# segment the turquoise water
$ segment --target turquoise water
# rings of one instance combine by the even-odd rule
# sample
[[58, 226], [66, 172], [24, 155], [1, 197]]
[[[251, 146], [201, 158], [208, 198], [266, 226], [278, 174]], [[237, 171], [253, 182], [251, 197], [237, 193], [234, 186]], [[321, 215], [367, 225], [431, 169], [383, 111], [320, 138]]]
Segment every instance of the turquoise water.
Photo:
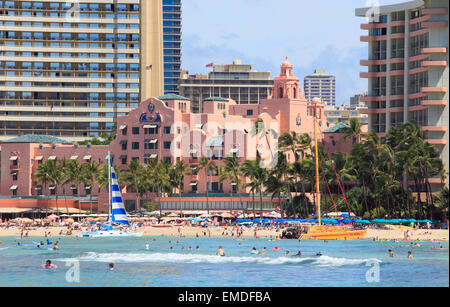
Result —
[[[183, 238], [160, 238], [107, 239], [90, 239], [60, 238], [60, 251], [38, 250], [33, 242], [42, 241], [38, 238], [25, 239], [20, 242], [31, 245], [23, 247], [16, 247], [18, 238], [2, 238], [3, 243], [0, 247], [0, 286], [56, 286], [60, 287], [87, 286], [145, 286], [168, 287], [255, 287], [346, 286], [375, 287], [402, 286], [449, 286], [449, 250], [429, 250], [437, 244], [422, 243], [422, 247], [411, 248], [407, 243], [360, 241], [331, 241], [327, 244], [321, 241], [302, 241], [302, 257], [290, 256], [286, 257], [282, 254], [288, 249], [292, 254], [298, 252], [299, 246], [298, 241], [270, 241], [266, 239], [251, 239], [241, 242], [235, 239]], [[66, 274], [70, 267], [66, 267], [66, 262], [79, 260], [79, 283], [70, 283], [66, 281]], [[366, 279], [367, 270], [379, 267], [379, 282], [369, 283]], [[39, 268], [48, 258], [59, 267], [53, 271]], [[249, 253], [254, 246], [261, 251], [265, 246], [268, 250], [267, 254], [254, 256]], [[228, 256], [224, 257], [214, 256], [219, 245], [223, 247]], [[387, 251], [392, 246], [397, 255], [395, 259], [390, 258]], [[110, 262], [116, 263], [114, 271], [107, 270]], [[407, 259], [407, 253], [412, 250], [414, 259]], [[270, 251], [276, 246], [280, 248], [281, 252]], [[201, 251], [194, 251], [197, 244]], [[315, 256], [320, 250], [322, 257]], [[193, 251], [188, 250], [189, 245], [193, 247]], [[449, 248], [447, 242], [444, 247]], [[371, 266], [367, 266], [368, 260]]]

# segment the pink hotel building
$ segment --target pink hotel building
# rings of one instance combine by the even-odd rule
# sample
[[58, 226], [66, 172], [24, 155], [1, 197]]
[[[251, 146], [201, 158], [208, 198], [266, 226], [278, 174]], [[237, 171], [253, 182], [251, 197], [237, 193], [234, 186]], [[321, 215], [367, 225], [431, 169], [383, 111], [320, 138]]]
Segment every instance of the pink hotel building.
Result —
[[[123, 169], [132, 160], [138, 160], [142, 163], [147, 163], [151, 159], [167, 159], [174, 163], [181, 159], [190, 165], [193, 171], [191, 176], [186, 176], [184, 186], [185, 196], [182, 203], [183, 209], [196, 210], [206, 208], [206, 188], [210, 193], [210, 210], [248, 209], [252, 208], [252, 200], [245, 189], [230, 182], [219, 183], [219, 176], [212, 176], [208, 185], [204, 171], [197, 172], [199, 157], [207, 157], [212, 160], [220, 167], [224, 157], [234, 154], [242, 160], [255, 159], [257, 149], [268, 167], [276, 161], [277, 140], [280, 135], [287, 132], [308, 133], [313, 137], [314, 125], [313, 115], [317, 116], [319, 129], [326, 130], [328, 125], [324, 113], [324, 104], [316, 98], [308, 105], [299, 85], [299, 79], [293, 75], [293, 65], [286, 60], [281, 66], [281, 74], [275, 78], [271, 97], [255, 105], [238, 105], [233, 100], [213, 97], [204, 100], [203, 114], [190, 113], [190, 101], [183, 97], [172, 94], [144, 101], [127, 115], [118, 118], [116, 139], [108, 146], [77, 146], [51, 137], [37, 136], [24, 136], [1, 143], [1, 174], [0, 207], [43, 207], [45, 203], [41, 196], [58, 194], [63, 195], [63, 190], [50, 187], [46, 192], [41, 185], [34, 182], [34, 174], [39, 163], [54, 159], [62, 159], [77, 160], [81, 163], [92, 160], [106, 163], [107, 153], [111, 152], [114, 164]], [[341, 135], [331, 128], [330, 133], [320, 133], [320, 138], [336, 145], [335, 149], [350, 149], [351, 143], [340, 142]], [[98, 212], [107, 211], [107, 192], [96, 186], [92, 190], [93, 196], [98, 196]], [[180, 209], [179, 198], [161, 198], [159, 202], [162, 210], [171, 210]], [[129, 210], [134, 210], [135, 195], [123, 189], [123, 196]], [[258, 118], [264, 121], [265, 136], [254, 136], [253, 129]], [[264, 197], [264, 209], [271, 210], [277, 206], [276, 201], [272, 201], [271, 197]], [[242, 208], [236, 193], [232, 199], [230, 193], [238, 191], [244, 194]], [[78, 192], [74, 186], [68, 185], [68, 195], [76, 196]], [[86, 196], [90, 192], [82, 187], [79, 195]], [[90, 205], [83, 202], [83, 209], [87, 209]], [[77, 207], [77, 203], [72, 200], [70, 206]], [[60, 201], [60, 208], [64, 206], [64, 202]], [[54, 199], [50, 206], [55, 207]], [[29, 199], [36, 199], [35, 203]]]

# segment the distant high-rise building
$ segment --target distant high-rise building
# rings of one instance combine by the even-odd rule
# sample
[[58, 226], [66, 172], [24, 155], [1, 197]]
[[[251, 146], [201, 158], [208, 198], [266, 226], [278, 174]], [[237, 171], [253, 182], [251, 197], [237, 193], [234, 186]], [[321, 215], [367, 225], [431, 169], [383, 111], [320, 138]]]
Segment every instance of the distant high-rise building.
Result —
[[179, 94], [178, 83], [181, 73], [181, 60], [182, 52], [181, 54], [182, 33], [181, 0], [163, 0], [163, 38], [164, 60], [164, 94]]
[[353, 106], [357, 107], [358, 106], [366, 106], [366, 103], [363, 101], [364, 99], [368, 94], [368, 92], [363, 93], [365, 94], [358, 94], [350, 98], [350, 105]]
[[190, 99], [192, 112], [197, 113], [202, 112], [202, 102], [207, 98], [213, 97], [230, 98], [234, 100], [238, 104], [258, 104], [261, 99], [268, 99], [274, 84], [270, 77], [270, 72], [258, 72], [252, 70], [252, 65], [246, 64], [242, 64], [240, 60], [235, 60], [233, 64], [221, 65], [214, 65], [213, 70], [208, 76], [202, 75], [193, 75], [189, 76], [187, 72], [183, 72], [182, 77], [179, 83], [180, 95]]
[[305, 77], [304, 81], [304, 85], [305, 97], [309, 103], [314, 98], [318, 97], [322, 101], [328, 106], [334, 106], [336, 103], [336, 77], [331, 75], [327, 74], [325, 70], [321, 69], [316, 69], [313, 74]]
[[[368, 36], [361, 36], [361, 41], [368, 42], [368, 59], [362, 60], [360, 65], [368, 67], [368, 71], [361, 73], [361, 77], [368, 79], [368, 96], [362, 99], [368, 103], [369, 129], [373, 130], [381, 135], [385, 135], [391, 127], [398, 127], [408, 121], [415, 121], [425, 133], [427, 142], [438, 148], [447, 170], [449, 169], [449, 96], [448, 92], [449, 82], [449, 39], [448, 16], [449, 0], [416, 0], [398, 4], [378, 7], [375, 11], [370, 8], [356, 9], [356, 15], [362, 17], [371, 17], [370, 23], [362, 24], [361, 29], [368, 30]], [[434, 184], [440, 185], [440, 178], [432, 178]], [[377, 16], [372, 16], [376, 12]]]
[[82, 141], [90, 137], [115, 130], [117, 116], [124, 115], [136, 107], [140, 101], [163, 94], [175, 88], [179, 77], [181, 50], [181, 0], [91, 0], [79, 3], [61, 0], [49, 1], [38, 1], [0, 0], [0, 140], [23, 134], [50, 135], [70, 141]]

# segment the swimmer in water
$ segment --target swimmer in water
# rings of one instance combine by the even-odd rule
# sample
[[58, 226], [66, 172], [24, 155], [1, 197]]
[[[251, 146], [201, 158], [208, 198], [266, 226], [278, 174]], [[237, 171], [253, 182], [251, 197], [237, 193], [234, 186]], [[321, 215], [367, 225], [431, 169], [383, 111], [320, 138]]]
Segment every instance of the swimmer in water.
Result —
[[59, 250], [58, 242], [56, 242], [53, 247], [53, 250]]
[[395, 253], [390, 249], [387, 251], [389, 252], [389, 256], [392, 258], [396, 257], [395, 256]]
[[412, 253], [410, 250], [408, 253], [408, 257], [409, 259], [413, 259]]
[[113, 271], [114, 269], [114, 263], [109, 263], [109, 265], [108, 266], [110, 271]]
[[150, 248], [149, 244], [146, 245], [146, 250], [149, 250]]
[[48, 269], [56, 269], [57, 267], [57, 266], [52, 264], [50, 260], [47, 260], [46, 263], [47, 264], [41, 265], [41, 268]]
[[262, 253], [266, 253], [267, 252], [267, 248], [265, 246], [262, 251]]
[[250, 253], [251, 254], [260, 254], [260, 252], [254, 247]]
[[321, 251], [320, 253], [319, 251], [316, 255], [316, 256], [321, 257], [322, 255]]
[[298, 256], [302, 256], [302, 252], [300, 251], [295, 255]]
[[190, 245], [188, 248], [189, 251], [192, 251], [192, 247]]
[[216, 255], [224, 257], [222, 256], [225, 256], [225, 253], [222, 247], [223, 246], [219, 246], [218, 250], [217, 251]]
[[271, 250], [274, 251], [280, 251], [280, 248], [276, 247], [275, 247]]
[[196, 250], [199, 251], [200, 249], [199, 245], [198, 247], [197, 245]]
[[290, 252], [287, 250], [284, 255], [287, 256], [288, 256]]

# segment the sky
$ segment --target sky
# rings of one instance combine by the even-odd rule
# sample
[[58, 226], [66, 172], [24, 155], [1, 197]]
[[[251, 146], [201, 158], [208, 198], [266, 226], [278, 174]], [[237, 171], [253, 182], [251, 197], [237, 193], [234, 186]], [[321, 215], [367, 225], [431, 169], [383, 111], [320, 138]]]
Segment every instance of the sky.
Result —
[[[183, 16], [183, 49], [182, 68], [188, 70], [190, 74], [207, 73], [206, 64], [231, 64], [234, 59], [240, 59], [245, 64], [253, 64], [253, 69], [259, 71], [270, 71], [274, 79], [279, 73], [281, 64], [287, 55], [294, 68], [294, 73], [299, 78], [302, 88], [304, 77], [312, 73], [316, 69], [324, 69], [337, 78], [337, 105], [349, 103], [351, 96], [367, 91], [367, 79], [359, 79], [359, 73], [368, 69], [359, 65], [361, 59], [367, 59], [367, 43], [360, 42], [360, 35], [367, 35], [367, 31], [360, 30], [360, 24], [365, 23], [366, 19], [355, 16], [355, 8], [370, 6], [378, 0], [209, 0], [182, 0]], [[380, 6], [407, 1], [405, 0], [379, 0]]]

